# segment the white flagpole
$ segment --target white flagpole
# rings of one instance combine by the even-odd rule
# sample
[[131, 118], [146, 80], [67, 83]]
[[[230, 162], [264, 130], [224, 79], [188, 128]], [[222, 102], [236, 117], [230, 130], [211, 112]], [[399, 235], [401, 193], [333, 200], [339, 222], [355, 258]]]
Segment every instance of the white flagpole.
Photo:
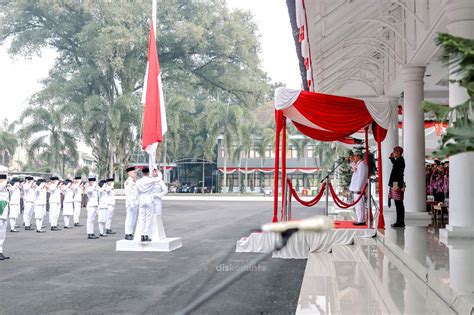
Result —
[[[152, 0], [152, 19], [153, 27], [155, 38], [156, 40], [156, 31], [157, 11], [157, 0]], [[153, 146], [155, 147], [152, 154], [148, 151], [149, 157], [149, 167], [150, 171], [153, 171], [156, 167], [156, 151], [157, 143]], [[148, 69], [147, 67], [147, 71], [146, 76], [148, 73]]]

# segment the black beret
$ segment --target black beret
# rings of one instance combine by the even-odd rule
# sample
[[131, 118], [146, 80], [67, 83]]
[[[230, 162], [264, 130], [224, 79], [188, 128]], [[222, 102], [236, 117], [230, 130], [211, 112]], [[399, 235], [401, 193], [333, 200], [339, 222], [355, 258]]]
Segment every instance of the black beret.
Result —
[[105, 181], [108, 182], [114, 182], [114, 178], [109, 178]]
[[26, 175], [25, 180], [32, 180], [35, 179], [31, 176], [27, 176]]
[[135, 166], [130, 166], [126, 168], [126, 172], [135, 171], [136, 170]]
[[59, 180], [60, 179], [56, 176], [54, 176], [50, 178], [51, 181], [55, 180]]
[[142, 172], [145, 173], [149, 173], [150, 172], [149, 167], [145, 166], [144, 168], [143, 166]]
[[99, 187], [102, 187], [106, 182], [106, 180], [100, 180], [98, 184]]
[[74, 179], [76, 180], [80, 180], [83, 178], [80, 176], [75, 176]]
[[92, 182], [96, 181], [96, 178], [95, 177], [92, 177], [88, 178], [89, 183], [90, 182]]
[[7, 175], [5, 174], [0, 174], [0, 179], [7, 179]]

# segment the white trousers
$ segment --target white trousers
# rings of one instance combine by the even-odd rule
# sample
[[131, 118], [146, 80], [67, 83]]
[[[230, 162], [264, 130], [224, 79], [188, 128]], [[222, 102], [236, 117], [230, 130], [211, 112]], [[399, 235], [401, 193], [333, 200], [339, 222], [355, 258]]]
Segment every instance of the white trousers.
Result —
[[98, 212], [98, 208], [97, 207], [89, 206], [91, 207], [87, 207], [87, 234], [94, 234], [94, 224], [97, 217]]
[[5, 240], [7, 228], [7, 220], [3, 219], [0, 219], [0, 253], [3, 253], [3, 244]]
[[64, 221], [64, 226], [66, 227], [70, 227], [70, 224], [72, 216], [70, 215], [63, 215]]
[[10, 219], [17, 219], [20, 213], [20, 205], [18, 204], [10, 204], [9, 207], [10, 207], [9, 216]]
[[[35, 205], [34, 209], [35, 219], [39, 219], [43, 220], [46, 213], [46, 205]], [[37, 229], [40, 228], [42, 227], [37, 227]]]
[[81, 212], [82, 205], [81, 202], [77, 201], [74, 201], [74, 223], [75, 223], [79, 224], [79, 220]]
[[103, 222], [99, 222], [98, 224], [99, 228], [99, 231], [100, 235], [104, 235], [105, 233], [105, 223]]
[[58, 203], [50, 203], [49, 214], [49, 219], [50, 225], [55, 227], [58, 226], [58, 222], [60, 214], [60, 204]]
[[111, 229], [111, 225], [113, 216], [114, 215], [115, 205], [108, 205], [107, 212], [106, 229], [109, 230]]
[[[360, 201], [355, 205], [356, 214], [357, 222], [364, 222], [366, 221], [365, 214], [365, 199], [363, 196]], [[360, 194], [353, 193], [353, 195], [354, 201], [358, 199], [360, 195]]]
[[141, 235], [149, 236], [149, 234], [151, 230], [152, 219], [153, 211], [153, 205], [152, 203], [150, 204], [140, 205], [139, 208], [139, 214], [140, 222], [142, 229]]
[[23, 217], [23, 219], [25, 226], [30, 226], [33, 215], [34, 209], [34, 203], [32, 202], [26, 201], [28, 202], [25, 202]]
[[125, 229], [125, 235], [134, 234], [134, 232], [137, 220], [138, 208], [137, 206], [127, 206], [126, 210]]
[[162, 216], [162, 200], [159, 198], [154, 198], [153, 203], [153, 214]]
[[98, 208], [98, 221], [99, 223], [103, 223], [105, 224], [107, 220], [107, 208]]
[[36, 230], [38, 230], [38, 231], [42, 229], [43, 218], [36, 218]]

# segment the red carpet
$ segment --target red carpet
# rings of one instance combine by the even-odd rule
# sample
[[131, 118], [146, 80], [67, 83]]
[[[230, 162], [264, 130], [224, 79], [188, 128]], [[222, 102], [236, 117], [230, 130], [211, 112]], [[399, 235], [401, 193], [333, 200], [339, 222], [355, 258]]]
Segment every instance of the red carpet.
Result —
[[367, 228], [367, 225], [360, 225], [358, 226], [353, 224], [353, 221], [334, 221], [334, 227], [337, 229], [363, 229]]

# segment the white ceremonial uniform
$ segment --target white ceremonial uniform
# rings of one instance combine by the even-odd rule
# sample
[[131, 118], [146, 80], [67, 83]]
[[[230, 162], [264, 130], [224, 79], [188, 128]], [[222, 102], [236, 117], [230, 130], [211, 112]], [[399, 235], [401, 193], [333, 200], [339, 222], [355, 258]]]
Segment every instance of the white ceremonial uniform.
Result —
[[108, 195], [107, 198], [108, 205], [107, 209], [107, 213], [106, 230], [111, 230], [111, 226], [112, 220], [114, 214], [115, 206], [115, 198], [114, 187], [106, 184], [107, 185], [105, 189]]
[[71, 227], [70, 224], [72, 218], [74, 214], [74, 192], [70, 184], [65, 187], [64, 191], [63, 210], [64, 223], [65, 227]]
[[16, 221], [18, 217], [20, 214], [20, 201], [21, 197], [20, 184], [19, 182], [16, 182], [10, 189], [9, 215], [10, 223], [10, 228], [11, 230], [15, 230]]
[[[354, 172], [352, 176], [350, 185], [349, 190], [353, 192], [354, 201], [358, 199], [360, 195], [355, 192], [361, 192], [367, 182], [368, 174], [368, 169], [367, 165], [364, 160], [360, 160], [355, 166]], [[361, 199], [355, 206], [357, 222], [361, 223], [366, 221], [365, 216], [365, 201], [363, 196]]]
[[158, 183], [158, 178], [154, 177], [144, 176], [138, 180], [136, 184], [137, 190], [139, 194], [139, 216], [140, 222], [142, 229], [141, 235], [148, 236], [151, 231], [151, 227], [153, 211], [153, 205], [154, 193], [156, 186]]
[[108, 193], [105, 188], [105, 183], [104, 186], [99, 189], [99, 198], [98, 215], [99, 233], [102, 235], [106, 234], [105, 233], [105, 225], [107, 221], [108, 198]]
[[61, 194], [58, 184], [51, 183], [49, 187], [50, 196], [49, 199], [49, 218], [50, 226], [53, 227], [57, 227], [60, 214]]
[[2, 211], [1, 209], [0, 212], [0, 253], [3, 253], [3, 244], [5, 240], [7, 228], [8, 210], [9, 193], [6, 187], [6, 181], [2, 182], [4, 183], [0, 183], [0, 201], [3, 201], [7, 203]]
[[74, 224], [79, 224], [80, 214], [81, 214], [82, 202], [82, 188], [80, 183], [74, 183], [72, 187], [74, 194]]
[[47, 194], [47, 190], [45, 187], [45, 183], [41, 183], [36, 189], [36, 196], [34, 209], [34, 213], [36, 221], [36, 228], [37, 230], [41, 230], [43, 221], [46, 214]]
[[135, 180], [129, 177], [124, 183], [124, 187], [126, 199], [126, 208], [125, 231], [126, 235], [134, 234], [134, 232], [137, 220], [138, 210], [138, 193]]
[[23, 185], [24, 195], [24, 207], [23, 220], [26, 228], [31, 226], [31, 221], [33, 216], [34, 208], [34, 204], [36, 197], [36, 192], [34, 188], [32, 188], [32, 182], [27, 182]]
[[86, 193], [88, 197], [88, 201], [86, 206], [87, 212], [87, 234], [94, 234], [94, 222], [96, 219], [98, 212], [98, 190], [96, 185], [95, 184], [91, 186], [87, 186], [86, 191]]
[[168, 189], [165, 183], [162, 179], [160, 179], [155, 187], [153, 197], [154, 195], [153, 202], [153, 214], [162, 216], [162, 198], [168, 193]]

